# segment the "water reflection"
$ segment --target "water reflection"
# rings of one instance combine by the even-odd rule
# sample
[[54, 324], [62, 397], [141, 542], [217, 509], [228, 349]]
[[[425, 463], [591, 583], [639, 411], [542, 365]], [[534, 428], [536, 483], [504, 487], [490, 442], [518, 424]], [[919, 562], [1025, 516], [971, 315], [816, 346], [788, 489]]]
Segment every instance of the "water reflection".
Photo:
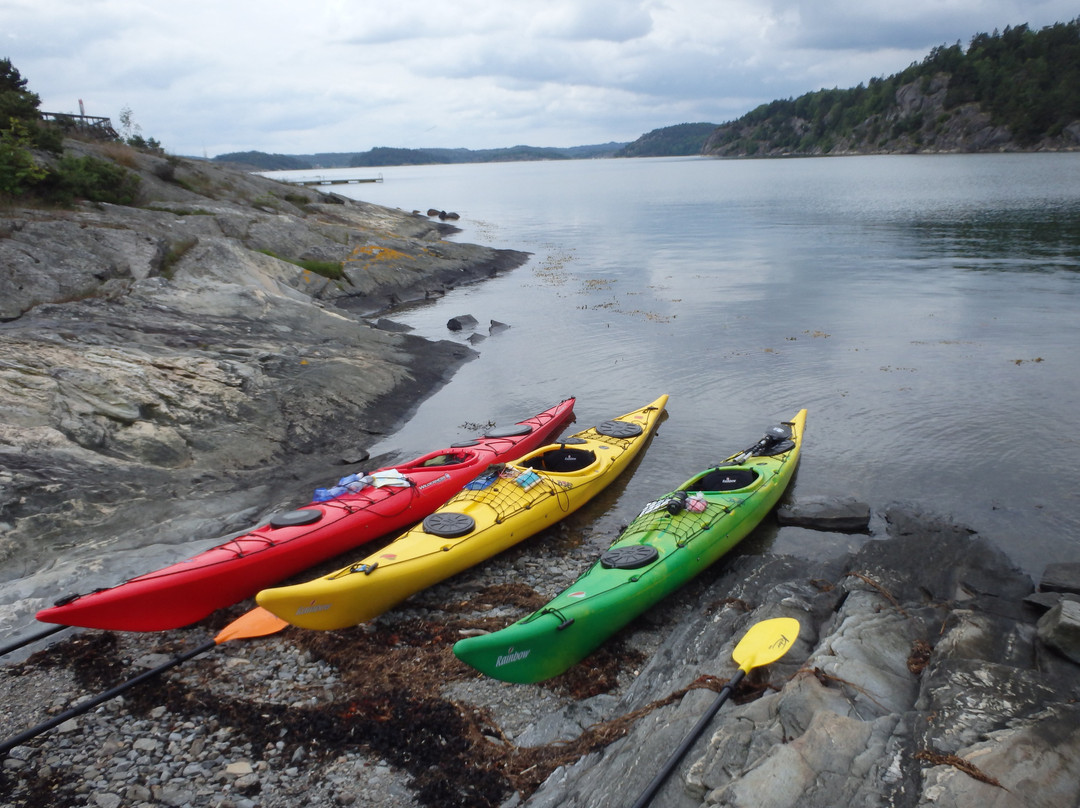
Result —
[[[896, 499], [960, 519], [999, 544], [1036, 576], [1046, 562], [1080, 557], [1080, 467], [1075, 461], [1076, 439], [1061, 425], [1070, 423], [1080, 391], [1080, 328], [1076, 316], [1076, 271], [1080, 258], [1080, 155], [997, 155], [765, 161], [643, 160], [385, 169], [385, 183], [347, 191], [374, 202], [411, 209], [435, 206], [462, 212], [460, 239], [530, 250], [535, 258], [514, 273], [398, 315], [427, 337], [459, 339], [444, 328], [449, 317], [465, 313], [510, 323], [511, 329], [480, 344], [481, 357], [458, 373], [386, 446], [421, 451], [465, 420], [502, 422], [567, 395], [578, 395], [578, 425], [630, 409], [640, 398], [671, 393], [668, 420], [623, 492], [591, 525], [604, 530], [632, 518], [637, 506], [731, 452], [772, 422], [808, 407], [807, 442], [796, 487], [799, 492], [853, 495], [879, 510]], [[793, 538], [782, 531], [775, 539], [827, 554], [851, 539], [822, 535]]]

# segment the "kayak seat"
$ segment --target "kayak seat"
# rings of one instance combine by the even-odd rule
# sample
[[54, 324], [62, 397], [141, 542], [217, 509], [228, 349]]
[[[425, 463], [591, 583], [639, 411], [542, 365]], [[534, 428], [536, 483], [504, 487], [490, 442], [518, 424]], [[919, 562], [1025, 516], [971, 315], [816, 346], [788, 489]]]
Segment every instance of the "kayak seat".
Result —
[[464, 455], [452, 454], [441, 454], [424, 461], [421, 465], [425, 467], [432, 467], [458, 464], [463, 462], [468, 458]]
[[548, 451], [543, 454], [524, 461], [522, 465], [528, 468], [558, 473], [562, 473], [578, 471], [587, 467], [596, 461], [596, 456], [592, 451], [561, 446], [559, 448]]
[[758, 473], [751, 469], [728, 469], [720, 468], [709, 472], [698, 480], [686, 488], [687, 491], [699, 491], [720, 492], [738, 490], [749, 486], [759, 477]]

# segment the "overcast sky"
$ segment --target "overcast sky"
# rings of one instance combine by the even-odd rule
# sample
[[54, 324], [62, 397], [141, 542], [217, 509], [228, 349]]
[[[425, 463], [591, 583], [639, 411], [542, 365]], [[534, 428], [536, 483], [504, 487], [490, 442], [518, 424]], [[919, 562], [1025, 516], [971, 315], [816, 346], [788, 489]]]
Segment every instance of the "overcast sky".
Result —
[[156, 138], [172, 154], [203, 156], [250, 150], [289, 154], [363, 151], [376, 146], [495, 148], [521, 144], [560, 147], [632, 140], [653, 129], [685, 122], [721, 123], [737, 118], [762, 103], [828, 87], [846, 87], [898, 72], [939, 45], [968, 44], [972, 36], [1026, 23], [1034, 29], [1080, 17], [1076, 0], [532, 0], [0, 0], [0, 58], [9, 57], [49, 112], [78, 112], [81, 98], [87, 114], [118, 118], [126, 107], [144, 136]]

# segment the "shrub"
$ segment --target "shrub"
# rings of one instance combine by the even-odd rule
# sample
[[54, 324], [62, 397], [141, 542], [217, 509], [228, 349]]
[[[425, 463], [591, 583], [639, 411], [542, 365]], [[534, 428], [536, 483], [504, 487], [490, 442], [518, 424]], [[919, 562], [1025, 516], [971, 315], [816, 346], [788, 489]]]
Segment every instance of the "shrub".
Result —
[[12, 197], [22, 195], [46, 177], [47, 170], [36, 163], [30, 150], [31, 138], [26, 126], [15, 119], [11, 119], [9, 129], [0, 131], [0, 194]]
[[101, 153], [117, 164], [123, 166], [130, 168], [135, 168], [137, 164], [137, 157], [135, 151], [131, 146], [117, 142], [103, 144], [101, 147]]
[[345, 277], [342, 262], [308, 259], [301, 259], [294, 262], [299, 266], [309, 271], [332, 280], [339, 280]]
[[174, 274], [176, 265], [186, 253], [190, 251], [198, 242], [197, 237], [187, 237], [171, 245], [169, 250], [163, 257], [160, 270], [161, 276], [171, 280]]
[[57, 204], [68, 205], [78, 198], [93, 202], [129, 205], [134, 201], [139, 181], [138, 176], [113, 163], [89, 156], [79, 157], [64, 155], [42, 184], [42, 189], [47, 199]]
[[271, 257], [291, 263], [311, 272], [333, 280], [342, 280], [345, 276], [342, 262], [310, 259], [292, 259], [283, 257], [268, 249], [258, 251]]

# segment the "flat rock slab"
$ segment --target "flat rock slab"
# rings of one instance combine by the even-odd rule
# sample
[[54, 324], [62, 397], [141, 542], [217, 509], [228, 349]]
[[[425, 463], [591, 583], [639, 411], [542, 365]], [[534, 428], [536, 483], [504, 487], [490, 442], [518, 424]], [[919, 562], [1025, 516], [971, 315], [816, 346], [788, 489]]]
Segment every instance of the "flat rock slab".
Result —
[[820, 496], [799, 497], [796, 501], [780, 505], [776, 512], [778, 522], [782, 525], [797, 526], [818, 530], [834, 532], [865, 532], [869, 531], [870, 509], [868, 504], [849, 497], [818, 495]]
[[[1033, 583], [993, 546], [959, 525], [895, 509], [885, 513], [889, 537], [872, 541], [840, 559], [808, 563], [777, 556], [735, 558], [708, 583], [696, 583], [654, 608], [656, 619], [669, 616], [669, 633], [617, 703], [596, 704], [595, 727], [631, 713], [636, 718], [624, 737], [556, 771], [523, 804], [529, 808], [597, 808], [631, 804], [705, 712], [715, 694], [695, 689], [672, 698], [707, 673], [728, 680], [736, 670], [731, 649], [753, 624], [776, 616], [796, 617], [802, 630], [786, 656], [752, 673], [696, 741], [657, 794], [653, 805], [680, 808], [735, 807], [834, 808], [838, 806], [1013, 806], [1070, 804], [1080, 790], [1080, 728], [1075, 701], [1080, 694], [1080, 667], [1053, 648], [1024, 599], [1033, 592]], [[1055, 607], [1062, 619], [1047, 617], [1041, 625], [1073, 629], [1073, 601]], [[571, 736], [577, 715], [566, 708], [558, 731]]]
[[1066, 592], [1080, 594], [1080, 562], [1063, 562], [1048, 565], [1045, 569], [1039, 584], [1039, 592]]

